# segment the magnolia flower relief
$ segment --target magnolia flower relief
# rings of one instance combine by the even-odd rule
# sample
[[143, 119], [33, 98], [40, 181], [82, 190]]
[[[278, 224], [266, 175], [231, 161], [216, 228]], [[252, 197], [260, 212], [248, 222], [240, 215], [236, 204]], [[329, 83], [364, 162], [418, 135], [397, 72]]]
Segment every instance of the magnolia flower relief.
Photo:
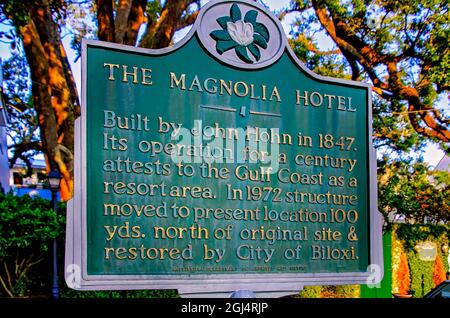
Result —
[[227, 22], [227, 29], [232, 40], [233, 40], [239, 44], [239, 45], [246, 46], [252, 43], [254, 39], [254, 32], [253, 25], [250, 23], [240, 20], [234, 23], [232, 22]]
[[[232, 4], [230, 11], [230, 16], [221, 17], [216, 20], [223, 30], [216, 30], [210, 33], [210, 35], [216, 42], [216, 49], [219, 54], [222, 54], [232, 49], [234, 49], [238, 57], [243, 61], [247, 63], [254, 63], [254, 60], [259, 61], [261, 57], [261, 49], [266, 49], [270, 37], [268, 29], [264, 24], [257, 22], [257, 18], [258, 12], [250, 9], [242, 20], [242, 12], [237, 4]], [[250, 58], [248, 51], [255, 59]]]

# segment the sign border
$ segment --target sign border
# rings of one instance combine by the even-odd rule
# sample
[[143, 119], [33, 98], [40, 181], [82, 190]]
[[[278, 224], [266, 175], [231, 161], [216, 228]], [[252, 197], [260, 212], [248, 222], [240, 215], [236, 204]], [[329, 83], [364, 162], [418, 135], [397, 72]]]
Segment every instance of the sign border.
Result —
[[[376, 153], [372, 143], [372, 101], [370, 84], [322, 76], [316, 74], [309, 70], [296, 56], [288, 44], [283, 31], [281, 40], [284, 47], [282, 54], [287, 53], [300, 70], [316, 80], [366, 88], [367, 92], [367, 136], [369, 180], [368, 179], [370, 207], [369, 228], [369, 263], [379, 267], [376, 277], [369, 269], [365, 272], [321, 273], [212, 274], [116, 275], [87, 275], [87, 259], [86, 190], [87, 171], [86, 144], [86, 109], [87, 93], [86, 89], [87, 71], [87, 63], [86, 59], [88, 47], [105, 48], [155, 56], [168, 54], [179, 49], [192, 39], [200, 28], [201, 13], [186, 36], [179, 42], [172, 47], [157, 50], [132, 47], [100, 41], [82, 39], [82, 109], [81, 116], [75, 122], [75, 155], [74, 198], [68, 202], [65, 259], [65, 279], [68, 286], [77, 290], [117, 290], [140, 289], [177, 289], [180, 295], [199, 297], [198, 295], [219, 296], [238, 290], [251, 290], [257, 293], [262, 292], [274, 295], [295, 293], [301, 290], [305, 285], [326, 285], [367, 284], [370, 280], [370, 284], [377, 284], [383, 277], [382, 227], [383, 221], [382, 215], [377, 211], [377, 170]], [[256, 7], [265, 12], [273, 19], [273, 14], [260, 5], [247, 0], [211, 1], [202, 8], [202, 13], [207, 8], [218, 3], [237, 2], [243, 3]], [[239, 64], [233, 67], [256, 69]], [[271, 60], [274, 64], [280, 56]], [[281, 24], [277, 21], [277, 25], [281, 28]]]

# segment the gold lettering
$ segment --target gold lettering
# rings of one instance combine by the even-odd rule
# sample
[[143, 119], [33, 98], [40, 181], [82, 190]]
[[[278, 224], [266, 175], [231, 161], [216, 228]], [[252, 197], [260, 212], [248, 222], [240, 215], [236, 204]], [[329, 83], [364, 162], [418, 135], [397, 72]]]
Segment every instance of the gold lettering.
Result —
[[[244, 97], [248, 95], [249, 89], [246, 83], [241, 81], [234, 83], [234, 93], [239, 97]], [[243, 93], [238, 90], [239, 86], [242, 86], [244, 88], [244, 92]]]
[[[211, 94], [216, 94], [217, 92], [217, 80], [212, 78], [208, 78], [204, 81], [204, 85], [205, 91]], [[209, 81], [210, 83], [211, 81], [214, 85], [211, 87], [208, 86]]]
[[310, 102], [312, 106], [317, 107], [321, 106], [323, 102], [323, 98], [321, 94], [317, 92], [312, 92], [310, 96]]
[[257, 100], [262, 98], [260, 96], [256, 96], [254, 95], [255, 93], [255, 89], [254, 84], [251, 84], [250, 87], [251, 94], [250, 98], [252, 99], [256, 99]]
[[[151, 80], [152, 75], [147, 73], [151, 73], [152, 71], [151, 69], [143, 68], [141, 68], [142, 80], [142, 82], [140, 82], [144, 85], [151, 85], [154, 83]], [[151, 81], [146, 81], [147, 79]]]
[[299, 105], [300, 105], [300, 100], [303, 100], [304, 106], [308, 106], [309, 105], [308, 100], [308, 96], [309, 92], [308, 91], [304, 91], [304, 95], [303, 96], [301, 95], [299, 90], [296, 90], [296, 104]]
[[337, 109], [343, 111], [344, 111], [346, 110], [345, 103], [346, 105], [345, 101], [345, 97], [343, 96], [337, 96], [338, 98], [338, 104]]
[[110, 253], [113, 252], [114, 254], [114, 248], [112, 248], [106, 247], [105, 250], [105, 259], [108, 259], [106, 260], [110, 259]]
[[104, 63], [103, 67], [109, 67], [109, 75], [108, 80], [113, 81], [115, 80], [114, 73], [114, 68], [119, 68], [119, 64], [105, 63]]
[[127, 249], [124, 247], [117, 247], [119, 248], [115, 249], [115, 255], [116, 259], [122, 260], [128, 257], [125, 256], [121, 256], [127, 252]]
[[132, 76], [133, 78], [133, 83], [138, 83], [138, 78], [137, 80], [138, 74], [138, 69], [137, 67], [133, 67], [133, 71], [132, 72], [128, 72], [128, 68], [127, 65], [122, 65], [123, 73], [122, 83], [123, 82], [128, 83], [128, 76]]
[[351, 112], [355, 112], [357, 110], [354, 108], [352, 108], [352, 98], [350, 97], [348, 97], [348, 106], [347, 111]]
[[324, 95], [328, 100], [328, 109], [331, 109], [332, 107], [332, 101], [337, 97], [334, 95], [324, 94]]
[[178, 80], [175, 73], [171, 72], [170, 73], [170, 88], [179, 87], [181, 83], [181, 88], [182, 90], [186, 90], [185, 80], [186, 76], [185, 74], [181, 74], [180, 78]]
[[281, 102], [281, 98], [277, 88], [278, 87], [274, 86], [272, 93], [269, 99], [269, 100], [273, 100], [273, 97], [276, 97], [277, 102]]
[[203, 92], [203, 89], [201, 87], [199, 79], [198, 79], [197, 75], [196, 75], [193, 80], [189, 88], [189, 91], [193, 91], [194, 89], [192, 88], [197, 87], [197, 91], [199, 92]]
[[[221, 79], [220, 82], [220, 95], [223, 95], [224, 93], [224, 88], [227, 93], [227, 94], [231, 96], [232, 94], [232, 81], [228, 81], [228, 83]], [[228, 84], [228, 86], [226, 85]]]

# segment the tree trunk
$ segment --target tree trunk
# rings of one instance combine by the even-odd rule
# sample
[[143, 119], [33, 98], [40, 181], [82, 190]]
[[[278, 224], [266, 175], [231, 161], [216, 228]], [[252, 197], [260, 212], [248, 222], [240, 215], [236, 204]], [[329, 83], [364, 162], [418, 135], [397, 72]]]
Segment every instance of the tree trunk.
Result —
[[114, 0], [96, 0], [95, 2], [97, 9], [98, 36], [99, 40], [110, 42], [114, 42], [114, 18], [113, 14], [114, 6]]
[[27, 16], [26, 20], [20, 20], [21, 16], [14, 16], [15, 12], [9, 12], [22, 38], [26, 57], [29, 65], [32, 84], [33, 103], [38, 116], [42, 145], [47, 165], [47, 172], [53, 169], [58, 169], [62, 176], [61, 187], [61, 200], [69, 200], [73, 194], [73, 163], [74, 141], [74, 121], [79, 114], [79, 104], [74, 79], [59, 34], [58, 26], [54, 21], [48, 1], [37, 1], [27, 6]]
[[[9, 8], [10, 12], [4, 12], [13, 22], [19, 34], [22, 38], [26, 57], [30, 68], [33, 102], [38, 118], [41, 137], [42, 147], [46, 160], [48, 172], [53, 169], [58, 169], [63, 178], [61, 184], [61, 200], [69, 200], [73, 195], [74, 121], [81, 114], [76, 86], [59, 33], [59, 27], [53, 15], [61, 9], [54, 6], [58, 4], [51, 3], [47, 0], [37, 0], [31, 2], [19, 3], [14, 7], [3, 7], [4, 11]], [[136, 45], [139, 29], [146, 20], [147, 0], [119, 0], [115, 11], [115, 0], [95, 0], [95, 6], [97, 11], [98, 33], [98, 38], [103, 41], [114, 42], [122, 44]], [[167, 0], [157, 21], [151, 21], [147, 23], [147, 30], [139, 46], [156, 48], [165, 47], [169, 45], [176, 30], [192, 24], [198, 12], [188, 13], [187, 8], [196, 0]]]

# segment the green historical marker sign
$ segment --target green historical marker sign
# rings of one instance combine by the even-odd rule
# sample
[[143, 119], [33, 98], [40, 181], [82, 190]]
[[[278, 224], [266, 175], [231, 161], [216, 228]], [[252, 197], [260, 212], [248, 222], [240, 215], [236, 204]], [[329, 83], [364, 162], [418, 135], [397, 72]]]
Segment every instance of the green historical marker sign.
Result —
[[308, 284], [365, 283], [381, 279], [382, 258], [380, 218], [376, 209], [375, 158], [371, 143], [371, 106], [370, 87], [366, 84], [317, 76], [306, 69], [290, 50], [279, 22], [270, 13], [251, 1], [212, 1], [202, 9], [194, 26], [185, 39], [172, 48], [160, 50], [139, 49], [95, 41], [83, 41], [83, 113], [77, 124], [75, 196], [69, 207], [66, 254], [66, 282], [75, 289], [177, 288], [181, 293], [227, 292], [239, 289], [280, 292], [299, 289]]

